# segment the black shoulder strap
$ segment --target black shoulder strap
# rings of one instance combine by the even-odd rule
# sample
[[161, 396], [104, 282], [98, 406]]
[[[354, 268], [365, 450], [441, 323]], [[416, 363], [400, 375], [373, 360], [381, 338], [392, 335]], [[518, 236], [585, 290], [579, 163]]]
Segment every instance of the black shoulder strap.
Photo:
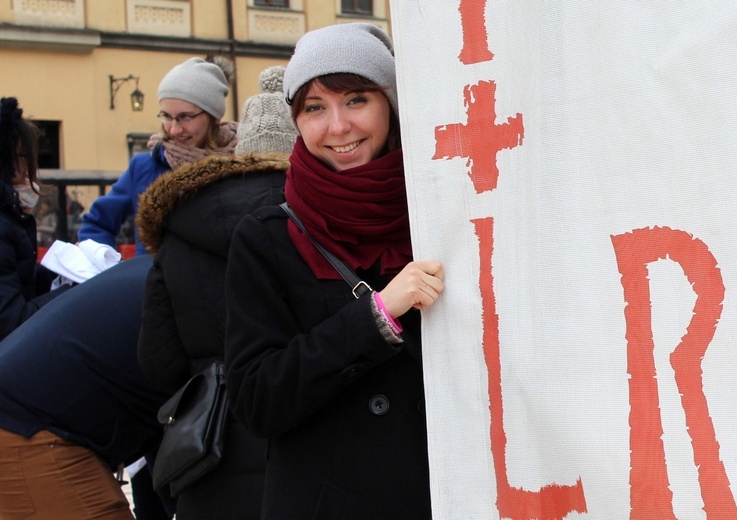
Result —
[[354, 271], [349, 268], [344, 262], [322, 247], [307, 231], [299, 218], [285, 201], [280, 206], [310, 240], [318, 250], [339, 273], [352, 289], [353, 295], [357, 298], [372, 291], [371, 287], [364, 281], [359, 278]]

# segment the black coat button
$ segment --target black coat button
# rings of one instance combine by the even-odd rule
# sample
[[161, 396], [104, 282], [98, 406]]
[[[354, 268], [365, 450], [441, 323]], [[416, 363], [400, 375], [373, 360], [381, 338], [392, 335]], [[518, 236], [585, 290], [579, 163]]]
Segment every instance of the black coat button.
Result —
[[385, 396], [380, 394], [372, 397], [369, 402], [369, 410], [376, 415], [383, 415], [388, 412], [390, 405], [388, 398]]

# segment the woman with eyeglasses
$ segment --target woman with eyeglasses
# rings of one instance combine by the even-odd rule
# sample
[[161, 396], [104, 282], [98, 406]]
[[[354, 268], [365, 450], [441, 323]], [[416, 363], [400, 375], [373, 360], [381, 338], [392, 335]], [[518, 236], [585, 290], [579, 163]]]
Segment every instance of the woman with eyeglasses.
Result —
[[[147, 278], [141, 327], [138, 345], [139, 365], [152, 382], [174, 394], [193, 376], [224, 356], [224, 333], [226, 314], [224, 293], [228, 251], [233, 230], [241, 218], [262, 206], [282, 203], [287, 161], [297, 135], [283, 92], [284, 66], [270, 66], [259, 74], [260, 93], [248, 98], [242, 108], [235, 157], [212, 157], [175, 170], [159, 178], [141, 196], [136, 222], [142, 240], [155, 257]], [[217, 467], [177, 494], [176, 520], [259, 520], [264, 478], [266, 442], [258, 439], [229, 414], [224, 425], [224, 457]], [[156, 464], [164, 463], [163, 456]]]
[[[224, 57], [217, 57], [212, 61], [192, 57], [171, 69], [161, 81], [158, 88], [159, 110], [158, 117], [162, 124], [161, 131], [151, 136], [148, 145], [151, 151], [135, 155], [131, 160], [128, 168], [116, 182], [109, 193], [97, 199], [85, 215], [77, 236], [79, 241], [89, 239], [114, 247], [122, 226], [138, 212], [138, 197], [148, 186], [164, 173], [200, 159], [215, 155], [232, 156], [237, 142], [237, 121], [220, 121], [225, 112], [225, 99], [228, 94], [234, 65]], [[154, 495], [148, 468], [142, 468], [130, 478], [137, 513], [146, 518], [169, 519], [172, 515], [160, 505], [158, 496]], [[136, 256], [148, 253], [135, 228]], [[164, 496], [167, 510], [173, 507]]]
[[[137, 213], [139, 195], [157, 178], [163, 173], [188, 163], [214, 155], [230, 156], [235, 152], [237, 121], [220, 121], [225, 112], [225, 99], [228, 94], [233, 71], [233, 62], [218, 56], [212, 62], [199, 58], [191, 58], [173, 68], [160, 82], [158, 94], [160, 112], [158, 116], [162, 124], [161, 132], [152, 135], [148, 143], [150, 151], [138, 154], [132, 158], [128, 168], [113, 186], [108, 194], [97, 199], [83, 218], [78, 234], [78, 241], [89, 239], [115, 247], [117, 237], [122, 226]], [[141, 243], [136, 228], [135, 233], [136, 255], [146, 254], [145, 246]]]
[[0, 341], [31, 316], [46, 303], [69, 287], [49, 292], [51, 281], [57, 275], [36, 263], [37, 248], [36, 221], [32, 212], [39, 198], [37, 148], [38, 128], [25, 118], [16, 98], [5, 97], [0, 100]]

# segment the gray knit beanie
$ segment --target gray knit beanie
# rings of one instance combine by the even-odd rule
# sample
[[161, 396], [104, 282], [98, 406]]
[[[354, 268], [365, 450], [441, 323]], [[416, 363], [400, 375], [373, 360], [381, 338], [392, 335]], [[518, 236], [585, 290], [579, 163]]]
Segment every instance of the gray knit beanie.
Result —
[[160, 82], [158, 90], [158, 100], [169, 98], [183, 100], [192, 103], [213, 116], [217, 119], [221, 119], [225, 112], [225, 99], [229, 90], [229, 82], [224, 71], [219, 64], [213, 63], [200, 58], [191, 58], [172, 68]]
[[378, 26], [368, 23], [359, 22], [333, 25], [309, 32], [302, 36], [295, 46], [295, 50], [288, 64], [284, 79], [284, 90], [287, 100], [290, 104], [299, 88], [318, 76], [336, 73], [351, 73], [360, 75], [385, 88], [384, 92], [395, 113], [398, 115], [395, 64], [390, 37]]
[[284, 99], [283, 88], [284, 66], [273, 66], [262, 71], [259, 77], [259, 86], [262, 93], [250, 97], [243, 105], [241, 118], [237, 132], [237, 144], [235, 150], [235, 155], [243, 155], [250, 152], [261, 152], [272, 151], [291, 152], [297, 136], [297, 131], [292, 121], [289, 108]]

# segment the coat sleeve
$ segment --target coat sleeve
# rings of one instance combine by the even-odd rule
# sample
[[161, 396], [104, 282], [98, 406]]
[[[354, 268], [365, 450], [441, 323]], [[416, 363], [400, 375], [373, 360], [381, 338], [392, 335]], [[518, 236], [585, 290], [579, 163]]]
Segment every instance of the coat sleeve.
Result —
[[0, 239], [0, 340], [6, 336], [16, 328], [29, 316], [34, 312], [34, 308], [29, 308], [24, 292], [16, 260], [16, 253], [11, 243], [5, 239]]
[[[326, 310], [331, 306], [326, 302], [336, 296], [336, 290], [323, 292], [322, 280], [315, 280], [306, 264], [302, 268], [309, 275], [303, 279], [294, 279], [294, 264], [280, 265], [284, 255], [278, 252], [270, 238], [271, 231], [261, 225], [255, 217], [245, 217], [236, 228], [230, 250], [226, 279], [226, 303], [227, 307], [225, 349], [227, 388], [232, 412], [257, 435], [267, 437], [281, 434], [298, 426], [320, 410], [369, 370], [400, 352], [402, 347], [389, 344], [382, 336], [375, 321], [368, 296], [351, 300], [332, 314]], [[338, 285], [343, 293], [347, 290], [342, 280], [326, 282]], [[292, 246], [293, 256], [298, 255]]]
[[143, 308], [143, 315], [138, 344], [138, 358], [140, 367], [148, 379], [157, 386], [173, 393], [190, 377], [189, 361], [176, 325], [176, 321], [164, 273], [156, 259], [147, 276]]
[[11, 230], [0, 230], [0, 340], [6, 337], [47, 303], [71, 287], [67, 286], [48, 292], [35, 297], [27, 292], [28, 288], [24, 290], [18, 264], [17, 253], [11, 242], [3, 233]]
[[143, 182], [140, 178], [146, 174], [145, 170], [153, 168], [153, 158], [148, 154], [139, 154], [132, 159], [128, 168], [112, 186], [110, 191], [105, 195], [98, 198], [91, 206], [89, 212], [82, 215], [82, 223], [78, 233], [78, 240], [91, 239], [99, 243], [115, 247], [116, 239], [123, 224], [134, 215], [137, 202], [138, 191], [136, 187]]

